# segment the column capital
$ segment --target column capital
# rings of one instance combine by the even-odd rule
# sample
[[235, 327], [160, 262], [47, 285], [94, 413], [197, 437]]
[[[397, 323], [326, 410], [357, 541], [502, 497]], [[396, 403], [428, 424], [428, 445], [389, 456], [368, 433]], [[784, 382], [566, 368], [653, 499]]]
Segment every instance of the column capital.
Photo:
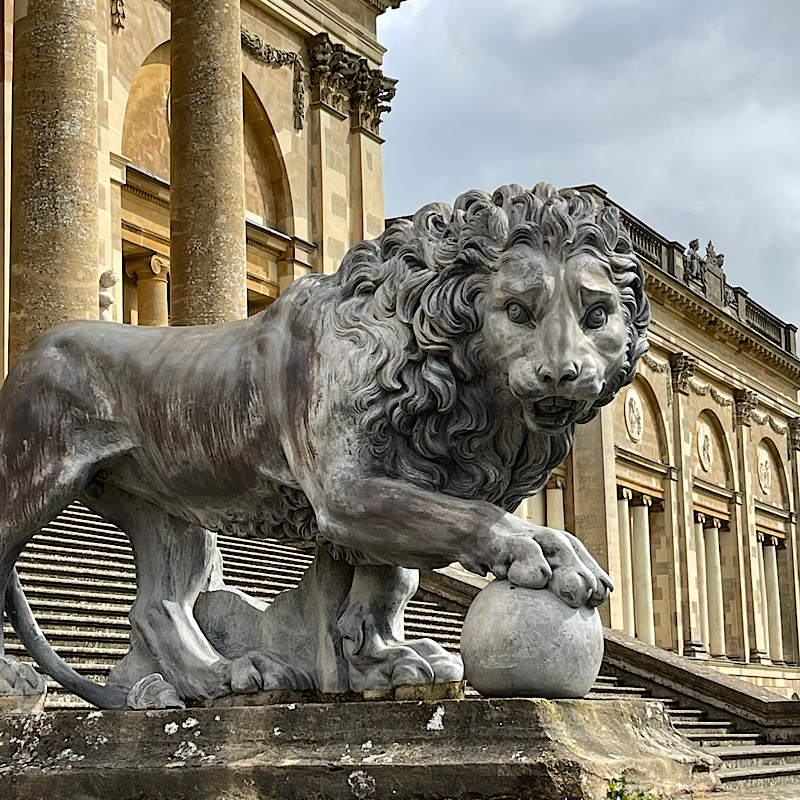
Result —
[[124, 263], [125, 271], [128, 276], [140, 280], [151, 280], [156, 279], [166, 281], [169, 271], [169, 261], [163, 257], [155, 254], [134, 258], [126, 259]]
[[673, 390], [682, 394], [688, 394], [689, 381], [693, 377], [696, 365], [696, 360], [694, 357], [682, 352], [671, 354], [670, 359], [672, 386]]
[[756, 539], [759, 544], [764, 544], [767, 537], [762, 532], [758, 531], [756, 533]]
[[633, 497], [633, 493], [631, 489], [624, 487], [618, 486], [617, 489], [618, 499], [623, 500], [630, 501]]
[[788, 440], [790, 451], [793, 452], [800, 451], [800, 417], [796, 417], [788, 419]]
[[756, 404], [756, 396], [755, 392], [745, 388], [734, 390], [734, 409], [733, 413], [735, 425], [743, 425], [750, 426], [754, 409]]
[[718, 518], [707, 516], [705, 522], [705, 529], [714, 528], [719, 530], [722, 526], [722, 521]]
[[694, 512], [694, 518], [695, 522], [704, 525], [706, 521], [706, 514], [699, 512]]
[[780, 548], [781, 541], [780, 537], [769, 535], [764, 535], [764, 545], [766, 546]]
[[556, 489], [563, 490], [565, 487], [565, 481], [562, 477], [558, 476], [552, 476], [548, 482], [547, 481], [546, 489]]
[[647, 495], [643, 494], [638, 494], [634, 496], [632, 503], [635, 506], [642, 506], [651, 507], [653, 504], [653, 498]]

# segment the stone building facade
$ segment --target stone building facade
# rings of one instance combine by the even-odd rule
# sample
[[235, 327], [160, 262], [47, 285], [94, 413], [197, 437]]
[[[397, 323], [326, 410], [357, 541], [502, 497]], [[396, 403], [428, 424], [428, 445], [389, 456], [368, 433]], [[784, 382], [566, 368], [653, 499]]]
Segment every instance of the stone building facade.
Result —
[[[380, 122], [396, 89], [380, 69], [383, 50], [376, 38], [376, 18], [400, 0], [246, 0], [239, 7], [228, 0], [15, 0], [3, 0], [3, 270], [0, 282], [0, 366], [3, 372], [36, 333], [66, 318], [97, 318], [101, 310], [116, 322], [145, 325], [206, 323], [240, 317], [266, 307], [296, 278], [310, 271], [333, 272], [351, 243], [380, 234], [384, 227]], [[610, 572], [618, 588], [602, 611], [607, 625], [787, 694], [800, 694], [800, 573], [796, 517], [800, 495], [800, 370], [793, 327], [774, 317], [725, 280], [722, 255], [669, 241], [623, 210], [637, 250], [646, 264], [653, 317], [650, 353], [642, 360], [635, 382], [578, 435], [573, 452], [541, 494], [525, 501], [517, 512], [537, 522], [575, 531]], [[613, 203], [599, 187], [589, 186], [599, 204]]]
[[112, 270], [108, 316], [117, 322], [152, 325], [204, 323], [239, 317], [266, 307], [293, 280], [309, 271], [332, 271], [352, 242], [378, 235], [384, 226], [380, 123], [395, 86], [379, 69], [384, 50], [376, 40], [376, 16], [403, 0], [245, 0], [239, 8], [225, 0], [45, 0], [39, 3], [3, 0], [4, 61], [3, 194], [4, 231], [0, 337], [3, 372], [34, 336], [60, 319], [98, 317], [98, 276]]
[[[703, 256], [694, 240], [687, 248], [662, 236], [621, 208], [647, 275], [646, 290], [652, 305], [651, 350], [640, 363], [635, 381], [591, 423], [579, 430], [572, 453], [556, 471], [547, 489], [524, 502], [518, 513], [535, 521], [574, 531], [611, 574], [617, 588], [602, 611], [605, 623], [658, 646], [695, 658], [705, 659], [716, 668], [792, 696], [800, 693], [800, 574], [796, 517], [800, 495], [800, 410], [797, 399], [800, 376], [795, 326], [782, 321], [751, 300], [743, 289], [727, 285], [722, 258], [710, 241]], [[587, 186], [599, 204], [614, 204], [600, 187]]]

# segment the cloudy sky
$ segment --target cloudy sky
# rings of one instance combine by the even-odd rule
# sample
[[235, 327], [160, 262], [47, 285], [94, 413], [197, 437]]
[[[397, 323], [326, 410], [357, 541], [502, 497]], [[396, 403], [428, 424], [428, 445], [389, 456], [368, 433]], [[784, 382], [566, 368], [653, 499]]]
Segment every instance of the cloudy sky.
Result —
[[753, 298], [784, 319], [800, 324], [800, 4], [796, 0], [411, 0], [380, 18], [379, 36], [388, 49], [383, 70], [401, 83], [383, 126], [387, 217], [410, 213], [433, 199], [451, 202], [462, 190], [517, 182], [529, 187], [544, 179], [561, 186], [597, 183], [615, 200], [670, 240], [713, 239], [718, 252], [724, 252], [729, 283], [747, 288]]

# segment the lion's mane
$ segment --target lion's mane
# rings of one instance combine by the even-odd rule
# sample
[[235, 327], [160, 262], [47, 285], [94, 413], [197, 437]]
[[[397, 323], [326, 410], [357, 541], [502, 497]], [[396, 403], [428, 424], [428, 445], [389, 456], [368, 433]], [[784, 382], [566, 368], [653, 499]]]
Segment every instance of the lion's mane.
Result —
[[634, 377], [637, 359], [647, 350], [648, 303], [643, 291], [644, 273], [616, 208], [606, 207], [599, 211], [589, 194], [541, 183], [528, 192], [517, 185], [502, 186], [493, 194], [472, 190], [458, 197], [453, 207], [436, 203], [423, 207], [410, 219], [395, 220], [379, 238], [358, 244], [347, 253], [336, 276], [331, 309], [335, 334], [354, 343], [367, 366], [351, 387], [368, 457], [386, 476], [408, 481], [422, 488], [464, 498], [486, 500], [512, 511], [523, 498], [543, 488], [553, 468], [565, 458], [572, 444], [575, 427], [555, 436], [530, 431], [484, 347], [482, 301], [501, 252], [518, 242], [565, 258], [583, 251], [604, 261], [621, 297], [628, 323], [628, 355], [620, 372], [580, 422], [586, 422]]

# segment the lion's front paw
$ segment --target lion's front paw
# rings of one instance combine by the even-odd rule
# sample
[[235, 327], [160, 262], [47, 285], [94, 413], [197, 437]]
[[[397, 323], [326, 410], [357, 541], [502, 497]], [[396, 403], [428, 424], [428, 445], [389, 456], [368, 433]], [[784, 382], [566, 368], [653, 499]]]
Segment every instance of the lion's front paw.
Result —
[[484, 564], [477, 565], [462, 562], [467, 568], [479, 572], [491, 571], [497, 577], [523, 587], [537, 589], [547, 587], [566, 604], [575, 608], [585, 605], [596, 606], [603, 602], [613, 587], [611, 580], [577, 538], [566, 532], [544, 527], [527, 524], [530, 533], [524, 532], [498, 535], [493, 540], [484, 559]]
[[274, 654], [253, 651], [232, 661], [230, 667], [230, 680], [232, 692], [239, 694], [277, 690], [306, 691], [313, 689], [312, 679], [304, 670], [292, 666]]

